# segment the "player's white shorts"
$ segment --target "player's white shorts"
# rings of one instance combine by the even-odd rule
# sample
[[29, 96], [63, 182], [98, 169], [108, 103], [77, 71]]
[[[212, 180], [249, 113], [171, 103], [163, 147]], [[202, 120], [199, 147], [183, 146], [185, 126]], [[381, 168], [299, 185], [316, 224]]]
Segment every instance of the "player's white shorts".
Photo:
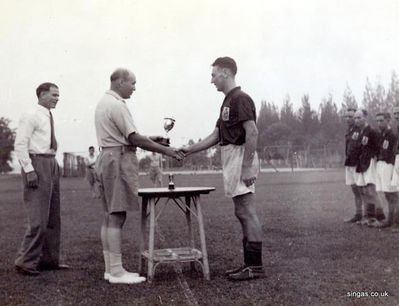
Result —
[[[241, 178], [241, 171], [245, 148], [242, 144], [241, 146], [237, 145], [230, 144], [225, 146], [221, 146], [221, 156], [223, 168], [223, 177], [224, 183], [225, 195], [229, 197], [233, 197], [251, 192], [251, 193], [255, 193], [255, 184], [250, 185], [252, 186], [247, 187]], [[257, 177], [259, 170], [259, 162], [256, 152], [251, 170], [253, 176]]]
[[377, 173], [376, 188], [377, 191], [388, 192], [397, 192], [399, 189], [396, 185], [391, 185], [393, 173], [394, 171], [394, 166], [391, 164], [387, 163], [384, 161], [377, 161], [376, 170]]
[[352, 185], [356, 184], [356, 166], [353, 167], [347, 166], [345, 168], [345, 179], [346, 185]]
[[399, 187], [399, 155], [396, 155], [395, 159], [394, 168], [392, 176], [391, 185]]
[[376, 184], [376, 175], [377, 177], [376, 170], [376, 161], [374, 157], [373, 159], [371, 159], [369, 167], [365, 172], [361, 173], [356, 172], [355, 179], [356, 185], [359, 186], [365, 186], [369, 184]]

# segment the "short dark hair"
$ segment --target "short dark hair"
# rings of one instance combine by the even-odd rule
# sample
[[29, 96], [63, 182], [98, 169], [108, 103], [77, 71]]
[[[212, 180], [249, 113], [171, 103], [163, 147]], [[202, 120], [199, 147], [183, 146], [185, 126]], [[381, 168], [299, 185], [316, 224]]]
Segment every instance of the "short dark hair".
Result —
[[212, 66], [217, 66], [222, 68], [226, 68], [230, 70], [233, 74], [234, 75], [236, 75], [237, 71], [237, 66], [235, 60], [230, 57], [219, 57], [213, 62]]
[[385, 120], [386, 119], [391, 119], [391, 117], [390, 113], [386, 112], [379, 112], [376, 114], [376, 118], [378, 116], [383, 116]]
[[39, 85], [36, 90], [36, 94], [38, 98], [39, 98], [42, 92], [48, 92], [52, 86], [58, 89], [58, 86], [56, 84], [48, 82], [46, 82]]
[[111, 74], [110, 79], [111, 82], [115, 81], [121, 78], [123, 78], [125, 81], [128, 78], [130, 73], [129, 70], [128, 70], [124, 68], [118, 68]]
[[94, 146], [90, 146], [89, 149], [90, 150], [91, 149], [95, 149]]

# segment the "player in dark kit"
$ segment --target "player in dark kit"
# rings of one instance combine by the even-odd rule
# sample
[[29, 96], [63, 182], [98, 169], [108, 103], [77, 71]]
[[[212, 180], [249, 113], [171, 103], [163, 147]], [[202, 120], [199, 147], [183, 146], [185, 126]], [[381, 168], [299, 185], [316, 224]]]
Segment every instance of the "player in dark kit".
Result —
[[352, 108], [348, 108], [345, 113], [345, 117], [347, 125], [347, 131], [345, 135], [345, 152], [346, 156], [345, 163], [345, 177], [346, 185], [351, 186], [351, 188], [355, 198], [355, 215], [348, 219], [344, 221], [348, 223], [353, 223], [362, 220], [362, 208], [361, 187], [356, 185], [356, 168], [360, 152], [360, 142], [359, 137], [360, 133], [360, 129], [355, 125], [354, 116], [356, 109]]
[[236, 216], [241, 225], [243, 236], [244, 265], [238, 268], [225, 271], [229, 280], [248, 280], [265, 276], [262, 261], [262, 228], [255, 209], [255, 183], [259, 169], [256, 147], [258, 132], [256, 125], [256, 112], [253, 100], [236, 85], [235, 78], [237, 67], [235, 61], [229, 57], [219, 57], [213, 64], [211, 81], [215, 86], [217, 90], [224, 93], [225, 97], [220, 110], [220, 115], [213, 132], [200, 142], [181, 149], [183, 153], [190, 154], [207, 149], [217, 144], [221, 145], [221, 152], [225, 195], [232, 198]]
[[[399, 189], [399, 140], [395, 152], [396, 153], [394, 165], [394, 169], [392, 177], [391, 185], [394, 186], [398, 186]], [[399, 206], [395, 211], [394, 213], [393, 224], [391, 227], [393, 232], [399, 232]], [[399, 123], [399, 106], [395, 106], [393, 109], [393, 112], [395, 120]], [[398, 126], [398, 130], [396, 135], [399, 137], [399, 124]]]
[[376, 191], [376, 160], [379, 150], [379, 134], [367, 124], [367, 118], [368, 114], [366, 110], [357, 110], [354, 117], [356, 126], [360, 127], [360, 152], [356, 169], [356, 185], [361, 187], [362, 199], [366, 207], [365, 215], [366, 219], [361, 221], [361, 224], [367, 225], [372, 227], [381, 225], [381, 221], [385, 219], [381, 204]]
[[395, 212], [398, 206], [398, 186], [391, 185], [394, 169], [394, 165], [396, 153], [397, 137], [393, 132], [389, 124], [391, 117], [389, 113], [379, 113], [376, 115], [376, 119], [380, 132], [380, 142], [379, 151], [377, 159], [377, 171], [376, 190], [383, 192], [388, 203], [388, 219], [379, 226], [383, 228], [392, 226]]

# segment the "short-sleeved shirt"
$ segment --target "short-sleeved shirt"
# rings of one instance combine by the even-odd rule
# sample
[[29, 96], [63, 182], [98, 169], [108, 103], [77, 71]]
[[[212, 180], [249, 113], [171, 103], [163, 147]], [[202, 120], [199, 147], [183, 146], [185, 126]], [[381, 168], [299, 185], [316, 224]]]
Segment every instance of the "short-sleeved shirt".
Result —
[[95, 125], [98, 143], [102, 147], [112, 147], [125, 145], [129, 145], [128, 136], [133, 133], [137, 132], [132, 116], [124, 100], [115, 92], [111, 90], [108, 90], [97, 105], [95, 112]]
[[390, 128], [380, 133], [380, 136], [379, 151], [377, 159], [379, 161], [384, 161], [389, 164], [394, 164], [395, 160], [396, 153], [397, 139], [396, 135], [394, 133], [391, 128]]
[[345, 164], [343, 165], [350, 167], [354, 167], [357, 165], [360, 152], [360, 129], [355, 126], [351, 126], [353, 127], [349, 127], [345, 135], [345, 151], [346, 155]]
[[224, 100], [220, 109], [220, 115], [215, 126], [219, 128], [219, 144], [223, 146], [228, 144], [241, 145], [245, 143], [245, 139], [246, 133], [243, 124], [246, 121], [252, 120], [256, 122], [256, 110], [254, 102], [249, 95], [242, 91], [240, 87], [235, 87], [226, 95]]

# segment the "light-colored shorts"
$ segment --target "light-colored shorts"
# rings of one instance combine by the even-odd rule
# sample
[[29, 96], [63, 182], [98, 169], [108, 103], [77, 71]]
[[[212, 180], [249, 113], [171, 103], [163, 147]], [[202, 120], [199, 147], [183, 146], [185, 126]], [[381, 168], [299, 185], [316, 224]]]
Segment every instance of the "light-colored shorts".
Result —
[[346, 166], [345, 169], [345, 179], [346, 185], [352, 185], [356, 184], [356, 167], [352, 167]]
[[399, 187], [399, 155], [396, 155], [395, 159], [394, 168], [392, 176], [391, 185]]
[[135, 152], [129, 151], [121, 152], [120, 148], [116, 147], [111, 149], [102, 150], [97, 160], [96, 166], [100, 195], [103, 200], [104, 211], [109, 213], [118, 212], [123, 212], [129, 210], [138, 210], [139, 206], [138, 193], [138, 188], [139, 184], [138, 175], [139, 170], [137, 157]]
[[161, 168], [157, 166], [155, 167], [151, 166], [149, 170], [149, 175], [150, 179], [153, 183], [158, 182], [162, 180], [162, 173], [160, 169]]
[[359, 186], [366, 186], [369, 184], [376, 184], [376, 178], [377, 174], [376, 173], [376, 160], [374, 157], [372, 160], [371, 158], [370, 164], [368, 168], [365, 172], [361, 173], [356, 172], [355, 179], [356, 185]]
[[391, 164], [387, 163], [384, 161], [377, 161], [377, 166], [376, 173], [377, 171], [376, 189], [377, 191], [388, 192], [396, 192], [399, 190], [397, 186], [393, 185], [391, 185], [393, 173], [394, 171], [394, 166]]
[[[244, 154], [245, 148], [243, 145], [241, 146], [229, 144], [225, 146], [221, 146], [221, 155], [223, 170], [223, 174], [225, 194], [228, 197], [233, 197], [244, 194], [249, 193], [255, 193], [255, 184], [250, 185], [252, 186], [247, 187], [241, 178], [242, 165]], [[259, 162], [257, 154], [255, 153], [254, 160], [251, 168], [251, 172], [254, 177], [257, 177], [259, 170]]]

